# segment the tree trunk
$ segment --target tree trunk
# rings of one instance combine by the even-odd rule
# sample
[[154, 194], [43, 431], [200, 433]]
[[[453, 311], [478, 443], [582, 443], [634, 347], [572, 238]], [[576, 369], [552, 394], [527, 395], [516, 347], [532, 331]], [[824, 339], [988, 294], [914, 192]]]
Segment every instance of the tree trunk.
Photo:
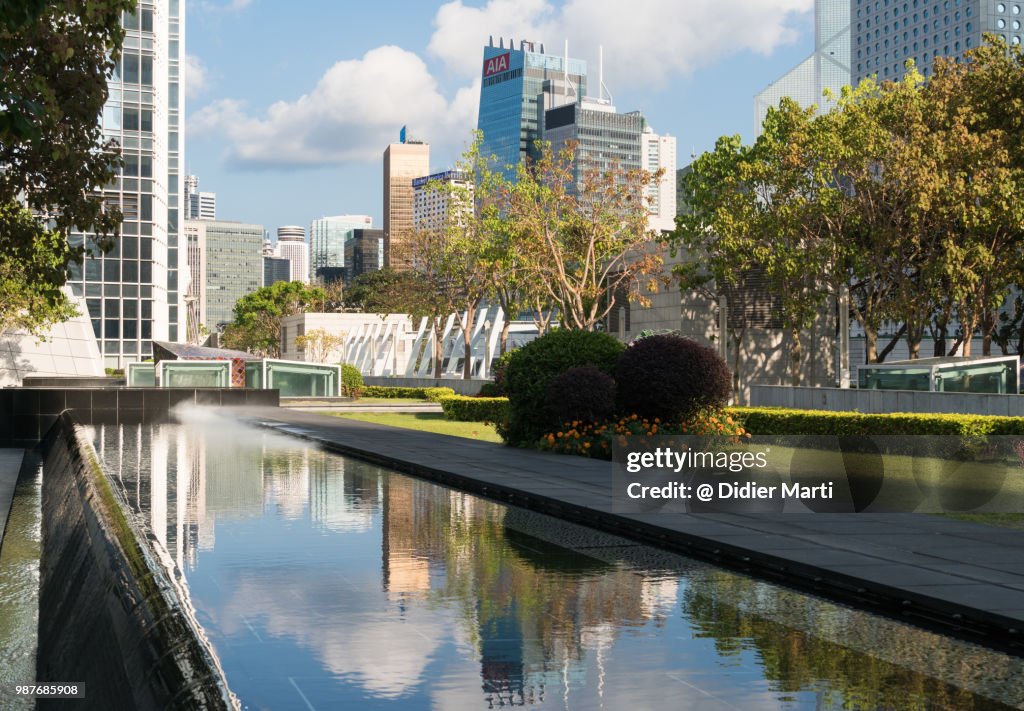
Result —
[[508, 340], [511, 322], [508, 318], [504, 318], [500, 335], [499, 356], [503, 355], [507, 352]]
[[996, 326], [996, 315], [995, 310], [986, 308], [983, 314], [981, 325], [983, 336], [982, 355], [987, 357], [992, 355], [992, 350], [993, 332]]
[[946, 342], [948, 334], [948, 319], [944, 314], [940, 314], [935, 317], [935, 339], [933, 352], [933, 356], [938, 357], [944, 357], [946, 354]]
[[434, 345], [434, 378], [439, 380], [442, 376], [442, 352], [441, 331], [439, 319], [436, 317], [432, 319], [432, 326]]
[[878, 334], [875, 328], [864, 324], [865, 340], [865, 362], [869, 364], [877, 362], [877, 342]]
[[877, 354], [875, 363], [882, 363], [895, 347], [908, 329], [905, 323], [891, 339], [889, 343]]
[[462, 334], [464, 345], [463, 379], [468, 380], [472, 378], [471, 356], [472, 348], [472, 334], [475, 317], [475, 307], [468, 308], [462, 324]]
[[790, 332], [792, 342], [792, 346], [790, 354], [790, 364], [791, 382], [792, 386], [799, 386], [801, 378], [801, 365], [803, 353], [803, 348], [801, 336], [801, 332], [799, 328], [792, 328]]
[[923, 336], [924, 328], [923, 324], [918, 324], [907, 327], [906, 337], [908, 349], [909, 359], [914, 360], [920, 358], [920, 347]]

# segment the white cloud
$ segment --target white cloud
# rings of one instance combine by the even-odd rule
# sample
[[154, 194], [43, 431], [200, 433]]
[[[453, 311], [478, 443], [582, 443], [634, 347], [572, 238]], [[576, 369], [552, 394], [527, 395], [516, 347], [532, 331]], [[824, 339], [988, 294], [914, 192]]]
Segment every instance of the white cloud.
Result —
[[208, 70], [199, 58], [194, 55], [186, 53], [184, 66], [185, 70], [184, 81], [186, 93], [186, 98], [193, 98], [201, 94], [207, 88], [209, 80]]
[[475, 123], [476, 102], [472, 88], [460, 90], [451, 103], [442, 95], [423, 61], [415, 54], [394, 46], [384, 46], [369, 51], [361, 59], [340, 61], [328, 70], [310, 92], [291, 102], [280, 101], [270, 106], [262, 118], [252, 118], [239, 101], [221, 100], [198, 111], [190, 117], [190, 129], [196, 133], [221, 132], [228, 138], [228, 162], [249, 167], [288, 167], [334, 165], [349, 161], [379, 161], [385, 144], [396, 141], [401, 124], [407, 124], [411, 135], [425, 138], [432, 143], [465, 138]]
[[468, 7], [460, 0], [453, 0], [439, 9], [428, 51], [444, 61], [449, 69], [467, 76], [478, 74], [483, 45], [489, 37], [519, 40], [525, 39], [545, 42], [547, 52], [561, 53], [564, 41], [569, 39], [571, 56], [587, 60], [595, 71], [599, 44], [604, 46], [606, 84], [661, 86], [673, 74], [688, 74], [727, 55], [747, 50], [765, 54], [796, 38], [793, 18], [813, 9], [813, 0], [736, 0], [724, 6], [719, 0], [634, 0], [624, 5], [621, 0], [567, 0], [558, 10], [544, 0], [491, 0], [480, 8]]
[[[358, 59], [339, 61], [326, 72], [310, 92], [293, 101], [279, 101], [258, 116], [237, 100], [223, 99], [190, 115], [190, 130], [198, 134], [215, 131], [227, 139], [226, 159], [234, 165], [255, 168], [335, 165], [351, 161], [378, 161], [386, 144], [395, 140], [401, 124], [407, 124], [412, 135], [430, 141], [434, 156], [449, 156], [464, 146], [475, 123], [479, 92], [481, 51], [488, 38], [543, 40], [549, 53], [559, 53], [565, 38], [570, 40], [570, 56], [588, 60], [591, 77], [588, 93], [596, 94], [596, 64], [599, 42], [605, 49], [605, 83], [613, 93], [635, 87], [663, 87], [672, 76], [687, 75], [722, 58], [745, 50], [766, 54], [797, 37], [794, 21], [803, 19], [815, 0], [735, 0], [726, 7], [716, 0], [633, 0], [624, 6], [620, 0], [567, 0], [559, 7], [546, 0], [490, 0], [479, 8], [454, 0], [439, 7], [427, 51], [468, 84], [449, 97], [442, 94], [435, 79], [420, 56], [396, 46], [381, 46]], [[252, 0], [232, 0], [226, 7], [242, 8]], [[200, 88], [206, 72], [199, 66]]]

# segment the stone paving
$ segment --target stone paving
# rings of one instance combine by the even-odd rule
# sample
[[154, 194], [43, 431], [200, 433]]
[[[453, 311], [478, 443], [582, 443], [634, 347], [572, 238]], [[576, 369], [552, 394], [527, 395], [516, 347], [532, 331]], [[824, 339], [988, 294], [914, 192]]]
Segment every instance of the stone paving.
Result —
[[264, 408], [250, 411], [250, 419], [323, 444], [331, 449], [401, 471], [431, 478], [468, 490], [710, 560], [788, 584], [946, 628], [1021, 653], [1024, 642], [1024, 532], [920, 514], [614, 514], [611, 505], [611, 465], [607, 462], [539, 452], [291, 410]]

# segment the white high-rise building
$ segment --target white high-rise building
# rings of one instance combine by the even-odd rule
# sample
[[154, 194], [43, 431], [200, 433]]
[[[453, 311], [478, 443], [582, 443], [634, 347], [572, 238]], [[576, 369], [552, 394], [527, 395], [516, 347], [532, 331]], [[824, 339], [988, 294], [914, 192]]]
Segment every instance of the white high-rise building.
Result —
[[309, 284], [308, 249], [305, 239], [305, 229], [300, 226], [282, 226], [277, 229], [277, 239], [276, 256], [290, 260], [291, 264], [291, 280]]
[[650, 201], [650, 212], [649, 229], [661, 231], [673, 231], [675, 227], [676, 205], [676, 139], [672, 136], [655, 134], [648, 125], [641, 135], [641, 161], [643, 169], [653, 174], [663, 169], [661, 177], [650, 184], [647, 189], [647, 196]]
[[[464, 211], [472, 210], [473, 184], [465, 173], [453, 169], [412, 180], [413, 194], [413, 227], [418, 230], [440, 230], [445, 226], [449, 212], [453, 207], [452, 202], [463, 198], [465, 203], [460, 208]], [[443, 185], [458, 186], [457, 190], [444, 189]]]
[[186, 175], [184, 179], [185, 219], [194, 220], [203, 219], [216, 220], [216, 193], [199, 191], [198, 187], [199, 183], [197, 175]]
[[[85, 297], [89, 317], [107, 367], [120, 367], [152, 356], [152, 340], [181, 341], [186, 337], [184, 296], [188, 283], [186, 252], [179, 228], [183, 221], [183, 181], [180, 169], [184, 156], [184, 77], [185, 3], [178, 0], [140, 0], [133, 14], [124, 14], [124, 51], [109, 80], [110, 93], [100, 121], [104, 139], [113, 139], [120, 145], [124, 164], [114, 188], [103, 191], [106, 202], [118, 206], [123, 214], [120, 240], [110, 252], [86, 257], [82, 264], [72, 265], [68, 281], [75, 295]], [[71, 234], [71, 244], [83, 244], [86, 235]]]

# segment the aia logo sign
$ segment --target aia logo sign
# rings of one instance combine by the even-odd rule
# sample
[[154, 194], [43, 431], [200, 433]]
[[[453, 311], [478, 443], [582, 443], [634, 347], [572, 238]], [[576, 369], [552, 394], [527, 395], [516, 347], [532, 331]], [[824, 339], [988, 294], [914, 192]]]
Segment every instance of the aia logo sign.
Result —
[[484, 60], [484, 71], [483, 75], [485, 78], [508, 70], [510, 54], [507, 53]]

